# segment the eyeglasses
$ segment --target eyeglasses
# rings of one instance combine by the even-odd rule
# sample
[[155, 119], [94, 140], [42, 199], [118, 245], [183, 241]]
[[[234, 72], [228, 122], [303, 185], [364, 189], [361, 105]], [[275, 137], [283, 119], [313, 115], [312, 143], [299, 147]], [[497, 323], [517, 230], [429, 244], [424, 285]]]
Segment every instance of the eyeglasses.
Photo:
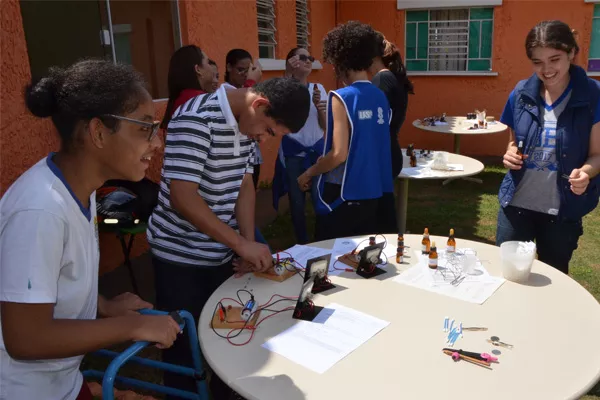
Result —
[[107, 114], [104, 116], [108, 117], [115, 118], [115, 119], [129, 122], [142, 126], [149, 128], [150, 132], [148, 136], [148, 141], [151, 142], [157, 134], [159, 130], [161, 122], [160, 121], [148, 122], [117, 115]]
[[302, 54], [298, 55], [298, 57], [299, 60], [304, 62], [308, 61], [313, 62], [315, 61], [315, 58], [313, 56], [309, 56]]

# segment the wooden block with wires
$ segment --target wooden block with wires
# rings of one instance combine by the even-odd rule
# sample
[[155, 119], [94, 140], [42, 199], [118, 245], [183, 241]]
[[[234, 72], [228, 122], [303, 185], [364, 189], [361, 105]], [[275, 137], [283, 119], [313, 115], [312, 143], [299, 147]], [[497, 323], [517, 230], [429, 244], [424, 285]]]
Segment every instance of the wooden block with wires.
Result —
[[237, 306], [226, 306], [224, 312], [221, 307], [217, 307], [212, 319], [211, 324], [214, 329], [227, 329], [229, 330], [234, 329], [251, 328], [255, 326], [260, 314], [260, 310], [255, 312], [248, 321], [245, 321], [241, 314], [244, 308]]
[[276, 274], [274, 271], [269, 271], [264, 273], [258, 272], [254, 272], [255, 276], [271, 280], [273, 281], [282, 282], [297, 274], [297, 270], [291, 270], [285, 269], [281, 275]]
[[255, 276], [279, 282], [282, 282], [297, 274], [298, 270], [292, 263], [285, 261], [281, 261], [283, 262], [276, 263], [266, 272], [254, 272]]
[[359, 258], [358, 253], [348, 253], [343, 255], [338, 258], [338, 261], [351, 267], [355, 270], [358, 268], [359, 264]]

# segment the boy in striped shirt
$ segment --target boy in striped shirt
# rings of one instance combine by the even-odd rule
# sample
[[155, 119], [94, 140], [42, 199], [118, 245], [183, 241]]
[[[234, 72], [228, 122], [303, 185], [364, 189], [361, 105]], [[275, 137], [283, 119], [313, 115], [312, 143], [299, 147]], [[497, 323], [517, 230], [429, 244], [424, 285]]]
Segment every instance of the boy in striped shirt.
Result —
[[[304, 124], [309, 113], [310, 96], [305, 86], [290, 78], [274, 78], [257, 84], [253, 87], [226, 91], [222, 85], [215, 93], [201, 95], [191, 99], [176, 110], [168, 126], [158, 205], [150, 218], [147, 235], [153, 258], [158, 309], [170, 310], [184, 309], [192, 313], [197, 320], [204, 305], [213, 291], [233, 273], [232, 258], [235, 252], [244, 262], [237, 267], [238, 272], [262, 271], [272, 266], [272, 257], [266, 245], [255, 242], [254, 231], [255, 192], [252, 178], [256, 143], [270, 136], [280, 136], [299, 130]], [[167, 362], [182, 365], [192, 365], [186, 339], [182, 337], [162, 357]], [[194, 383], [191, 379], [165, 373], [165, 385], [194, 390]], [[218, 382], [210, 385], [215, 399], [219, 398]]]

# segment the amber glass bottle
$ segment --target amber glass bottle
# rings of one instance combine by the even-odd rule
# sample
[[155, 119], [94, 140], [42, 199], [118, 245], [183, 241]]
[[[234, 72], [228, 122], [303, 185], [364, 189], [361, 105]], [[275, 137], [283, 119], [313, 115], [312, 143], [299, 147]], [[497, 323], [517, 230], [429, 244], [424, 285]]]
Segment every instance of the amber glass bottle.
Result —
[[449, 237], [447, 243], [447, 253], [454, 253], [456, 250], [456, 242], [454, 236], [454, 229], [450, 229]]
[[429, 263], [428, 261], [429, 268], [433, 269], [437, 269], [438, 265], [438, 256], [437, 249], [435, 243], [436, 242], [432, 242], [431, 250], [429, 254]]
[[429, 254], [430, 250], [430, 244], [431, 244], [429, 236], [428, 228], [425, 228], [423, 236], [421, 246], [422, 244], [422, 254]]

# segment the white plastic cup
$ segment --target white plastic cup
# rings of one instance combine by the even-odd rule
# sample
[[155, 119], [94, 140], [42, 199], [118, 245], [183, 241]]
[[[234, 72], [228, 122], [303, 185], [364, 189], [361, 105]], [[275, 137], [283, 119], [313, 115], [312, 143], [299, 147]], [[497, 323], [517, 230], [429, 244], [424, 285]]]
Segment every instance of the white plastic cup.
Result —
[[474, 274], [478, 259], [477, 258], [477, 252], [473, 250], [469, 249], [464, 250], [463, 267], [463, 272], [467, 274]]
[[526, 253], [524, 254], [516, 252], [519, 246], [519, 241], [509, 241], [501, 244], [501, 250], [502, 272], [504, 277], [508, 280], [519, 283], [522, 283], [527, 281], [530, 275], [533, 262], [534, 261], [536, 252]]

